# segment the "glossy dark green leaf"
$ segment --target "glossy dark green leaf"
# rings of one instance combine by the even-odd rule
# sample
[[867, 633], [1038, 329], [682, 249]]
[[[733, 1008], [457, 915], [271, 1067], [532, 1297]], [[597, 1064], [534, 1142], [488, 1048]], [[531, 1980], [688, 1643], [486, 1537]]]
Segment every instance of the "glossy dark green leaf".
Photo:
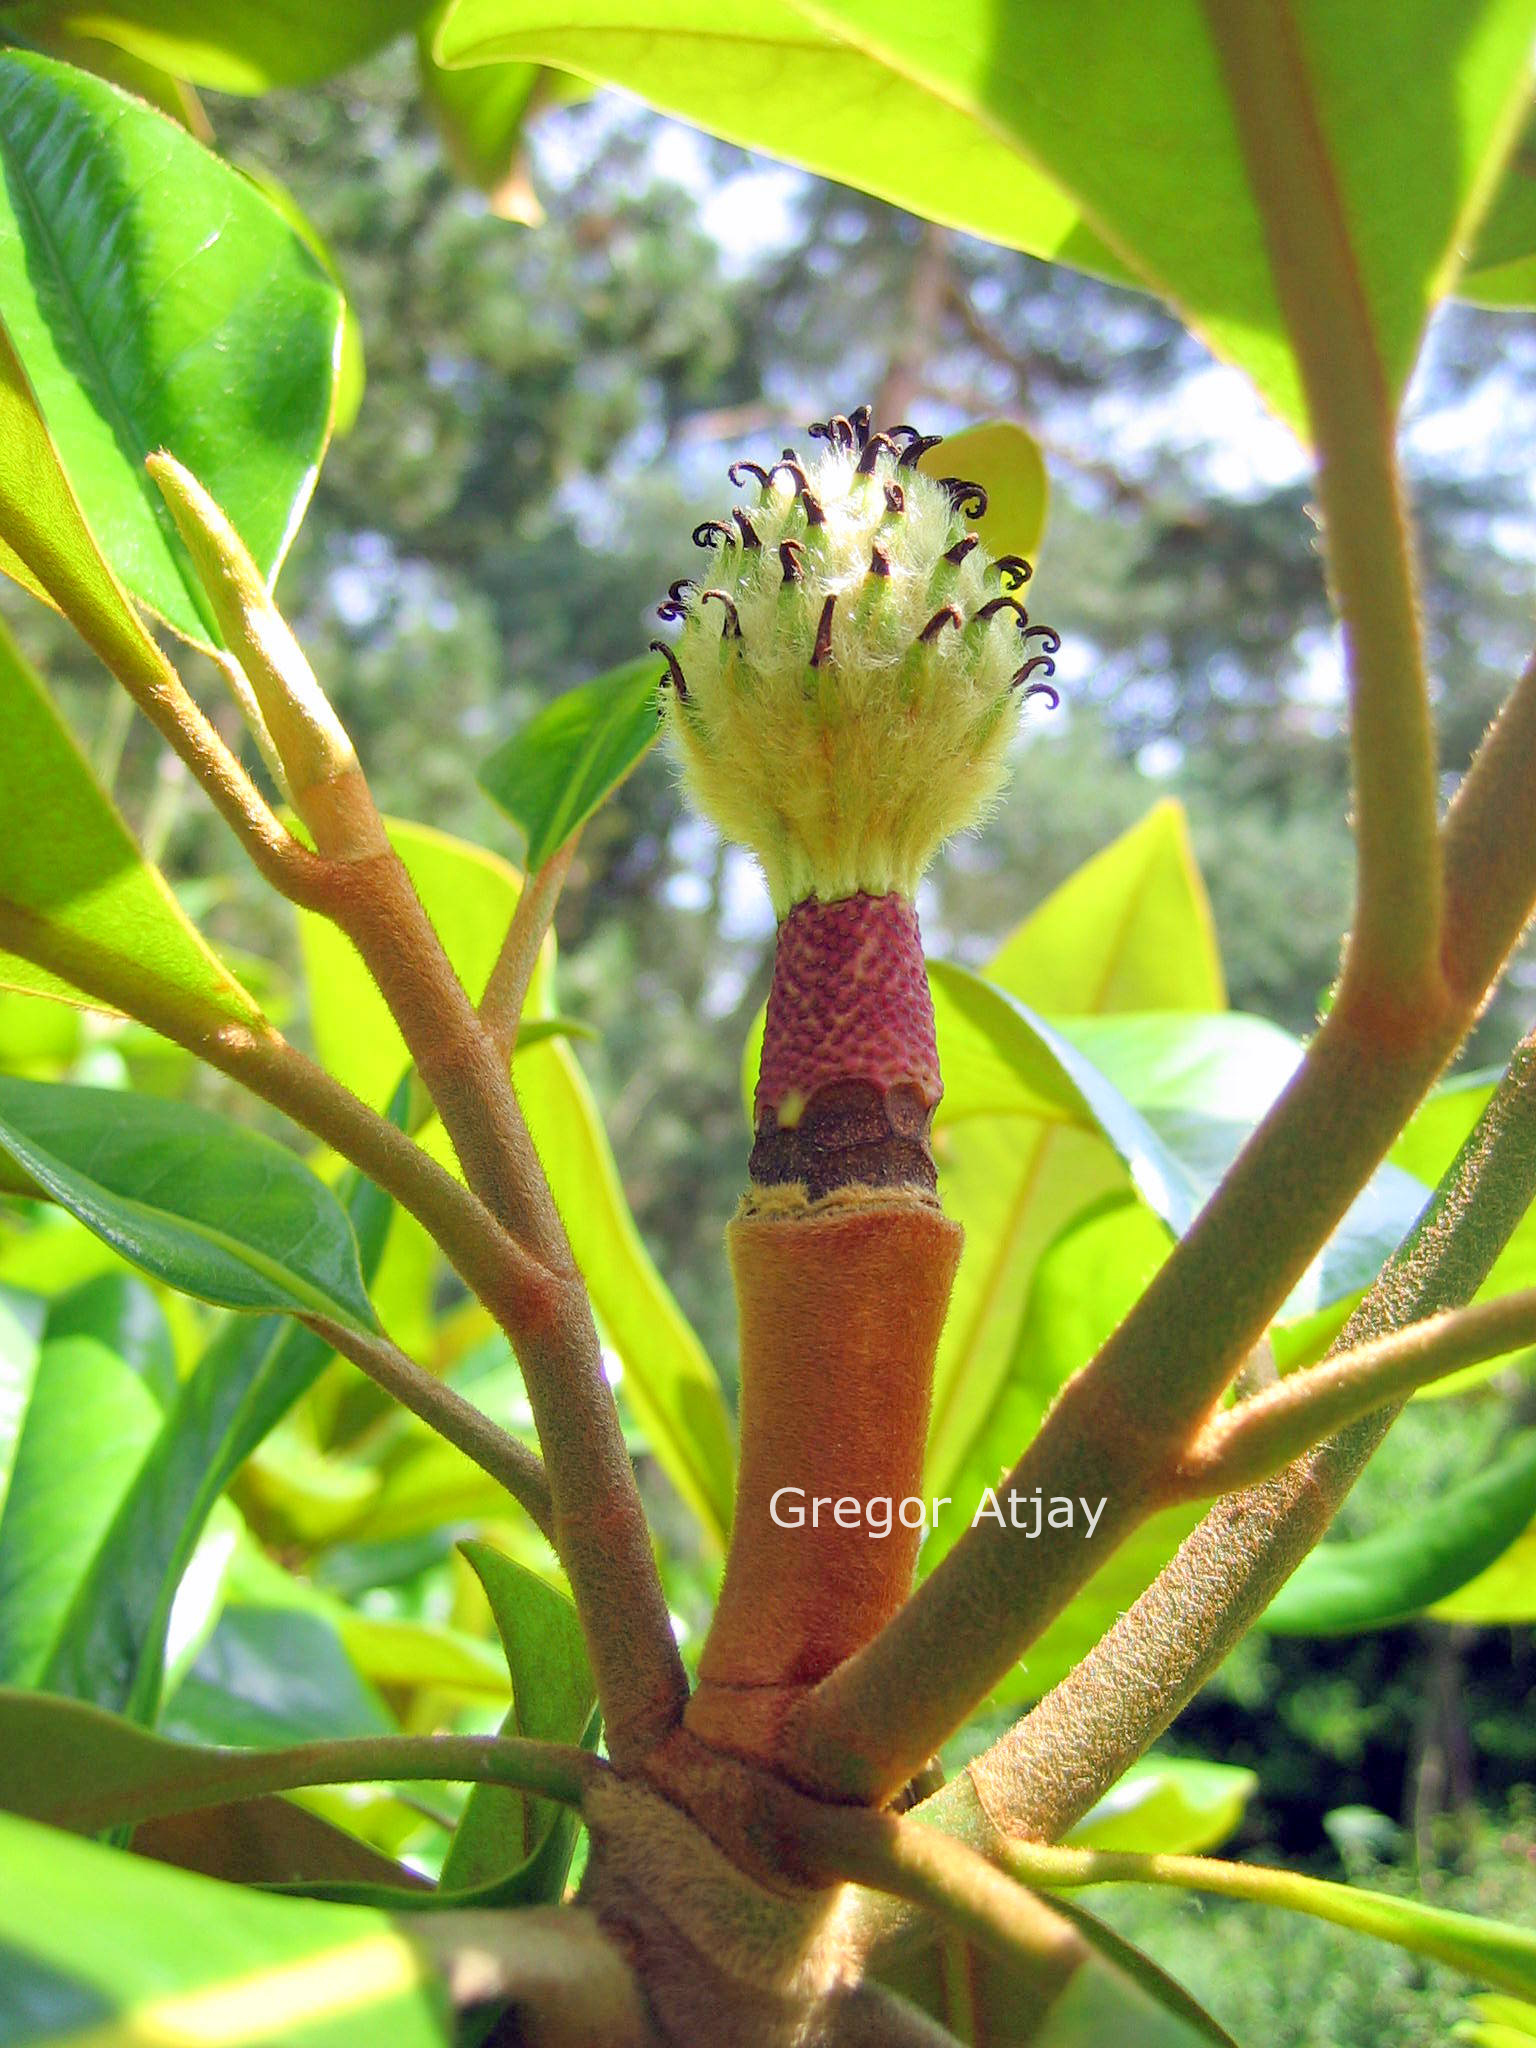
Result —
[[[513, 1706], [500, 1732], [539, 1740], [596, 1744], [596, 1693], [579, 1621], [572, 1603], [547, 1583], [483, 1542], [467, 1542], [460, 1546], [484, 1587], [506, 1652], [513, 1688]], [[501, 1903], [557, 1902], [561, 1896], [579, 1824], [575, 1813], [560, 1804], [508, 1789], [484, 1785], [473, 1788], [442, 1871], [442, 1885], [448, 1890], [513, 1885]]]
[[269, 579], [279, 566], [310, 493], [329, 429], [341, 302], [334, 286], [297, 237], [251, 185], [159, 113], [100, 79], [29, 51], [0, 51], [0, 303], [8, 336], [28, 376], [66, 473], [103, 552], [129, 590], [182, 634], [208, 645], [216, 636], [209, 608], [143, 462], [156, 449], [169, 448], [216, 497]]
[[92, 1338], [75, 1335], [42, 1346], [0, 1518], [0, 1684], [38, 1684], [81, 1575], [154, 1436], [161, 1414], [153, 1397], [133, 1369]]
[[1406, 1620], [1450, 1595], [1486, 1569], [1518, 1539], [1536, 1514], [1536, 1428], [1517, 1431], [1482, 1471], [1433, 1500], [1412, 1503], [1396, 1521], [1374, 1535], [1351, 1542], [1326, 1542], [1311, 1552], [1266, 1610], [1260, 1625], [1271, 1632], [1291, 1635], [1348, 1633], [1387, 1626]]
[[317, 1615], [292, 1610], [228, 1604], [194, 1664], [161, 1710], [160, 1729], [183, 1743], [269, 1749], [315, 1740], [384, 1735], [396, 1727], [375, 1690], [357, 1673], [335, 1629]]
[[[197, 933], [158, 870], [145, 861], [130, 832], [11, 636], [0, 621], [0, 817], [7, 821], [0, 844], [0, 941], [13, 925], [12, 944], [57, 933], [117, 966], [130, 965], [165, 998], [248, 1025], [260, 1025], [261, 1011]], [[82, 1000], [69, 983], [14, 952], [0, 950], [0, 986]], [[0, 439], [21, 455], [27, 489], [38, 495], [45, 479], [13, 436], [25, 420], [0, 408]], [[106, 601], [114, 601], [109, 579], [102, 573]], [[0, 452], [0, 491], [8, 487]]]
[[[44, 1682], [50, 1689], [153, 1723], [160, 1695], [167, 1627], [173, 1600], [214, 1503], [244, 1461], [323, 1370], [332, 1354], [319, 1337], [281, 1317], [238, 1318], [219, 1333], [180, 1388], [77, 1587], [47, 1666]], [[364, 1275], [371, 1277], [382, 1251], [394, 1205], [370, 1182], [354, 1174], [348, 1204]]]
[[292, 1153], [268, 1138], [190, 1105], [113, 1091], [0, 1077], [0, 1145], [97, 1235], [155, 1279], [228, 1307], [322, 1315], [359, 1329], [374, 1326], [351, 1226], [336, 1196]]
[[44, 1327], [45, 1342], [72, 1336], [89, 1336], [117, 1355], [138, 1374], [163, 1409], [175, 1399], [178, 1389], [174, 1341], [164, 1312], [152, 1289], [134, 1274], [118, 1268], [92, 1277], [63, 1293], [50, 1303]]
[[324, 0], [324, 5], [309, 5], [306, 0], [221, 0], [211, 9], [194, 0], [36, 0], [13, 11], [22, 30], [35, 18], [86, 24], [90, 32], [180, 76], [223, 92], [257, 94], [276, 86], [313, 83], [353, 64], [416, 24], [431, 0]]
[[479, 773], [479, 783], [523, 831], [527, 842], [525, 865], [535, 871], [592, 815], [653, 745], [658, 735], [657, 706], [661, 659], [649, 655], [560, 695], [488, 759]]
[[0, 2038], [8, 2048], [127, 2048], [128, 2043], [237, 2041], [268, 2048], [357, 2048], [361, 2040], [387, 2041], [392, 2048], [449, 2048], [453, 2038], [445, 1994], [418, 1948], [376, 1911], [271, 1898], [133, 1857], [28, 1821], [0, 1814]]

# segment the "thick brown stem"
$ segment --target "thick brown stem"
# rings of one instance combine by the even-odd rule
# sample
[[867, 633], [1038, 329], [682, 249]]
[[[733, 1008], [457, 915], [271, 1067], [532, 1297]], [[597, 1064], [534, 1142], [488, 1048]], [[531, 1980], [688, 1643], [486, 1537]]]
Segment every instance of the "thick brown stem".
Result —
[[940, 1089], [933, 1015], [915, 912], [903, 897], [860, 894], [828, 903], [809, 899], [790, 912], [780, 928], [756, 1102], [753, 1192], [728, 1234], [742, 1340], [741, 1473], [725, 1580], [686, 1720], [689, 1730], [718, 1749], [771, 1760], [783, 1721], [805, 1690], [872, 1637], [908, 1597], [925, 1518], [918, 1502], [935, 1356], [962, 1239], [933, 1201], [928, 1129]]
[[741, 1470], [725, 1581], [700, 1666], [700, 1686], [687, 1711], [688, 1727], [715, 1746], [747, 1754], [772, 1755], [775, 1726], [801, 1692], [870, 1639], [909, 1595], [923, 1522], [900, 1513], [919, 1494], [934, 1360], [962, 1235], [929, 1201], [869, 1196], [810, 1216], [741, 1216], [728, 1231], [742, 1335]]

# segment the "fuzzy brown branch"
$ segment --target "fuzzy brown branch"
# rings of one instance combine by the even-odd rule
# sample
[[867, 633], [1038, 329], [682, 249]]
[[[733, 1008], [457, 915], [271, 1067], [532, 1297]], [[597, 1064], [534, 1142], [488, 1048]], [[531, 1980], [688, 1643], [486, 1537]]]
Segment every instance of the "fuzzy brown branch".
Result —
[[1237, 1490], [1271, 1476], [1316, 1443], [1370, 1413], [1460, 1369], [1536, 1343], [1536, 1290], [1527, 1290], [1480, 1305], [1446, 1312], [1336, 1355], [1310, 1369], [1296, 1372], [1213, 1419], [1188, 1450], [1172, 1478], [1176, 1496], [1194, 1499]]
[[519, 1022], [544, 939], [550, 925], [579, 840], [578, 831], [524, 881], [506, 937], [491, 972], [480, 1005], [480, 1019], [503, 1060], [509, 1059], [516, 1045]]

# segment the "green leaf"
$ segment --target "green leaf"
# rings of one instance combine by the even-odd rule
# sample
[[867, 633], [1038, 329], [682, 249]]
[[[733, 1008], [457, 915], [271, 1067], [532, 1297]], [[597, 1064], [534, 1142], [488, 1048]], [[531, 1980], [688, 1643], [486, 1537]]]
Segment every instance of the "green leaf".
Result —
[[[459, 1546], [485, 1588], [506, 1653], [513, 1689], [513, 1706], [500, 1732], [534, 1739], [596, 1746], [596, 1693], [578, 1617], [570, 1601], [543, 1580], [479, 1541]], [[579, 1828], [578, 1816], [567, 1806], [509, 1789], [483, 1785], [473, 1788], [444, 1863], [441, 1882], [446, 1890], [492, 1887], [495, 1904], [559, 1902]]]
[[346, 285], [332, 249], [288, 189], [265, 167], [246, 165], [241, 170], [310, 252], [343, 297], [341, 330], [337, 349], [331, 431], [338, 438], [345, 438], [355, 424], [366, 389], [366, 356], [361, 324], [346, 291]]
[[[1269, 224], [1251, 179], [1215, 23], [1235, 39], [1256, 33], [1243, 10], [1175, 0], [1147, 9], [1102, 0], [1031, 11], [1024, 33], [1002, 33], [994, 0], [803, 0], [802, 13], [980, 130], [1007, 140], [1072, 200], [1108, 245], [1217, 352], [1243, 367], [1280, 414], [1305, 432], [1306, 411], [1271, 268]], [[1268, 74], [1266, 115], [1285, 139], [1254, 133], [1251, 148], [1288, 147], [1294, 133], [1311, 145], [1326, 209], [1305, 223], [1322, 251], [1338, 236], [1359, 298], [1358, 317], [1392, 402], [1401, 396], [1429, 310], [1452, 282], [1460, 244], [1473, 228], [1527, 100], [1529, 56], [1536, 15], [1528, 0], [1475, 0], [1451, 9], [1438, 0], [1360, 0], [1348, 9], [1291, 7], [1275, 11], [1288, 61]], [[494, 0], [462, 0], [447, 36], [469, 17], [523, 15]]]
[[627, 1402], [660, 1466], [698, 1517], [708, 1538], [722, 1546], [730, 1525], [735, 1457], [730, 1423], [713, 1365], [639, 1237], [591, 1091], [570, 1047], [554, 1040], [529, 1049], [518, 1061], [518, 1096], [602, 1329], [623, 1366], [619, 1397]]
[[886, 64], [789, 0], [715, 0], [706, 17], [685, 0], [629, 0], [621, 15], [600, 0], [565, 0], [557, 10], [528, 0], [457, 0], [437, 37], [437, 57], [446, 66], [511, 61], [549, 64], [631, 93], [724, 139], [772, 154], [966, 232], [1123, 279], [1126, 269], [1083, 220], [1075, 202], [1023, 152], [1008, 146], [991, 120], [982, 120], [900, 64]]
[[0, 299], [7, 333], [29, 379], [65, 471], [105, 555], [131, 593], [185, 636], [206, 646], [217, 638], [209, 608], [143, 461], [158, 448], [172, 451], [220, 502], [267, 578], [274, 577], [308, 500], [329, 431], [341, 301], [329, 278], [254, 187], [159, 113], [98, 78], [30, 52], [0, 51]]
[[117, 1355], [138, 1374], [163, 1410], [177, 1397], [177, 1373], [174, 1341], [165, 1313], [153, 1290], [133, 1273], [118, 1267], [86, 1280], [57, 1297], [49, 1305], [43, 1333], [46, 1342], [70, 1336], [89, 1336]]
[[[1057, 1020], [1055, 1028], [1141, 1116], [1179, 1172], [1181, 1199], [1177, 1206], [1161, 1197], [1147, 1171], [1135, 1176], [1144, 1198], [1180, 1233], [1211, 1194], [1302, 1058], [1301, 1043], [1263, 1019], [1230, 1013], [1207, 1017], [1176, 1014]], [[1281, 1313], [1289, 1322], [1348, 1299], [1369, 1283], [1418, 1217], [1430, 1190], [1425, 1183], [1389, 1163], [1377, 1170], [1288, 1298]]]
[[418, 56], [422, 93], [444, 139], [448, 157], [459, 175], [483, 194], [493, 215], [529, 226], [539, 225], [544, 215], [527, 176], [522, 143], [524, 123], [534, 101], [541, 77], [540, 66], [518, 63], [484, 66], [465, 71], [448, 71], [435, 61], [432, 47], [447, 7], [440, 5], [418, 27]]
[[1457, 295], [1483, 306], [1502, 308], [1527, 307], [1536, 299], [1536, 117], [1529, 118], [1504, 170], [1503, 178], [1477, 233], [1457, 285]]
[[42, 1346], [0, 1521], [0, 1684], [37, 1684], [57, 1638], [77, 1583], [155, 1433], [160, 1413], [154, 1398], [131, 1367], [92, 1338], [66, 1337]]
[[[85, 1833], [301, 1786], [460, 1780], [539, 1785], [573, 1803], [579, 1794], [566, 1753], [546, 1745], [510, 1746], [485, 1737], [366, 1735], [358, 1740], [317, 1738], [289, 1747], [218, 1747], [168, 1739], [91, 1706], [44, 1693], [0, 1688], [0, 1809]], [[252, 1677], [277, 1675], [267, 1653], [284, 1655], [278, 1632], [247, 1627], [262, 1610], [233, 1610]], [[345, 1701], [328, 1709], [322, 1690], [327, 1671], [322, 1664], [300, 1697], [299, 1710], [314, 1722], [362, 1711]], [[258, 1739], [281, 1703], [258, 1694], [244, 1697]], [[304, 1651], [319, 1640], [312, 1631], [300, 1631], [287, 1657], [297, 1683]], [[231, 1712], [239, 1713], [241, 1696], [227, 1692]]]
[[[1075, 1971], [1064, 1993], [1053, 2003], [1039, 2032], [1031, 2036], [1032, 2048], [1101, 2048], [1104, 2041], [1131, 2040], [1140, 2048], [1190, 2048], [1196, 2040], [1222, 2048], [1239, 2048], [1233, 2037], [1177, 1981], [1146, 1954], [1072, 1900], [1055, 1897], [1050, 1903], [1069, 1920], [1096, 1953], [1091, 1963]], [[1026, 1998], [1015, 2011], [1029, 2012]]]
[[1279, 1635], [1340, 1634], [1394, 1625], [1446, 1599], [1486, 1569], [1518, 1539], [1536, 1514], [1536, 1428], [1517, 1431], [1479, 1474], [1428, 1503], [1419, 1504], [1378, 1534], [1351, 1542], [1326, 1542], [1311, 1552], [1264, 1613], [1259, 1626]]
[[1479, 2017], [1477, 2021], [1459, 2023], [1453, 2031], [1453, 2038], [1473, 2043], [1475, 2048], [1525, 2048], [1525, 2044], [1536, 2041], [1536, 2004], [1498, 1994], [1488, 1994], [1473, 2000]]
[[[79, 1581], [46, 1669], [46, 1687], [152, 1723], [160, 1697], [168, 1621], [173, 1601], [215, 1502], [241, 1465], [316, 1378], [333, 1355], [320, 1338], [284, 1318], [238, 1318], [218, 1334], [181, 1387]], [[347, 1203], [365, 1277], [371, 1277], [380, 1257], [394, 1206], [372, 1183], [354, 1173]]]
[[1216, 1847], [1235, 1831], [1260, 1783], [1254, 1771], [1201, 1759], [1151, 1756], [1133, 1765], [1065, 1837], [1068, 1845], [1147, 1852], [1194, 1853]]
[[479, 774], [480, 785], [522, 830], [527, 840], [526, 867], [533, 873], [585, 823], [636, 765], [657, 739], [658, 664], [648, 655], [558, 696], [486, 761]]
[[194, 0], [48, 0], [42, 5], [8, 9], [22, 32], [30, 20], [40, 17], [72, 23], [179, 76], [223, 92], [259, 94], [275, 86], [311, 84], [357, 62], [416, 24], [430, 0], [326, 0], [322, 7], [304, 0], [222, 0], [211, 9]]
[[335, 1627], [315, 1613], [232, 1603], [226, 1606], [209, 1640], [162, 1710], [159, 1726], [195, 1757], [197, 1744], [271, 1750], [302, 1742], [390, 1734], [396, 1727], [378, 1694], [357, 1672]]
[[[264, 1021], [255, 1002], [215, 957], [177, 904], [161, 873], [145, 861], [126, 826], [9, 634], [0, 622], [0, 815], [15, 825], [0, 835], [0, 937], [25, 944], [28, 935], [57, 933], [116, 964], [130, 964], [162, 994], [233, 1021], [257, 1027]], [[0, 986], [83, 1001], [69, 984], [13, 952], [0, 952]], [[0, 406], [0, 444], [10, 422]], [[0, 494], [7, 487], [0, 454]]]
[[1043, 455], [1033, 436], [1022, 426], [1009, 420], [991, 420], [947, 436], [921, 458], [918, 467], [933, 476], [957, 474], [981, 484], [987, 495], [988, 511], [969, 523], [993, 557], [1012, 553], [1032, 561], [1038, 553], [1046, 520], [1049, 486]]
[[417, 1947], [375, 1910], [276, 1899], [181, 1872], [8, 1816], [0, 1816], [0, 2032], [8, 2048], [46, 2042], [57, 2048], [126, 2048], [129, 2042], [211, 2040], [272, 2048], [355, 2048], [360, 2039], [387, 2039], [393, 2048], [448, 2048], [453, 2038], [445, 1995]]
[[1196, 864], [1184, 810], [1175, 800], [1162, 800], [1135, 825], [1084, 864], [1029, 915], [985, 966], [986, 977], [1047, 1014], [1087, 1015], [1128, 1011], [1222, 1011], [1227, 1003], [1212, 910]]
[[359, 1269], [357, 1245], [345, 1212], [332, 1192], [293, 1154], [274, 1141], [194, 1106], [113, 1091], [0, 1077], [0, 1146], [84, 1224], [134, 1265], [181, 1291], [230, 1307], [326, 1316], [355, 1329], [376, 1326]]
[[[951, 1480], [1006, 1384], [1035, 1263], [1067, 1223], [1104, 1195], [1126, 1189], [1125, 1171], [1098, 1134], [1034, 1114], [961, 1116], [963, 1098], [953, 1094], [940, 1108], [934, 1138], [947, 1209], [966, 1229], [967, 1243], [938, 1355], [925, 1487], [930, 1493], [954, 1492]], [[1154, 1009], [1213, 1010], [1225, 1001], [1209, 905], [1195, 866], [1182, 810], [1166, 802], [1078, 871], [1021, 925], [985, 969], [988, 980], [1037, 1011], [1076, 1013]], [[1044, 1092], [1043, 1069], [1023, 1063], [1028, 1036], [1012, 1028], [997, 1047], [1037, 1094]]]
[[1532, 1522], [1493, 1562], [1446, 1597], [1438, 1600], [1427, 1610], [1432, 1619], [1475, 1626], [1511, 1625], [1536, 1621], [1536, 1521]]

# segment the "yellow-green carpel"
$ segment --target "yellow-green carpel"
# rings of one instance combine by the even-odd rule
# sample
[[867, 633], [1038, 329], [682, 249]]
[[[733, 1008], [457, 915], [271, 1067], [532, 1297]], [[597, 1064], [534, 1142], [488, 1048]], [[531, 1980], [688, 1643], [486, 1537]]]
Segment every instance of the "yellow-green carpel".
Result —
[[790, 449], [770, 468], [738, 461], [729, 474], [745, 498], [727, 521], [705, 520], [693, 537], [710, 557], [702, 577], [678, 581], [659, 613], [682, 624], [676, 644], [654, 643], [669, 663], [664, 717], [691, 797], [726, 833], [758, 855], [779, 917], [807, 898], [835, 901], [857, 893], [911, 895], [940, 842], [983, 816], [1002, 784], [1022, 701], [1049, 688], [1056, 633], [1032, 624], [1018, 594], [1030, 570], [1018, 557], [993, 558], [965, 522], [985, 512], [986, 494], [974, 482], [924, 475], [916, 463], [937, 442], [906, 425], [871, 432], [867, 406], [810, 429], [826, 445], [806, 464]]

